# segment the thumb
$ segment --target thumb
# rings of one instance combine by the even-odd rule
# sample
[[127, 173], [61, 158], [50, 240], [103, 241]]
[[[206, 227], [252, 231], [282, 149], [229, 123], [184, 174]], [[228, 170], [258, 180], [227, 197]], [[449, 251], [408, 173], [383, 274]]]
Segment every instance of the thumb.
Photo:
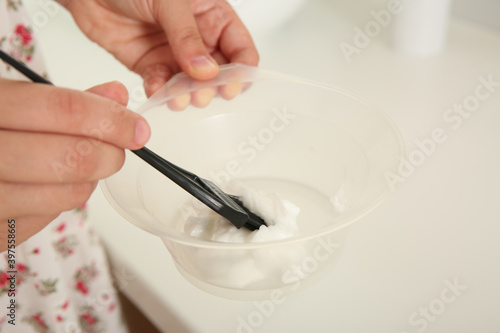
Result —
[[163, 1], [158, 3], [153, 9], [157, 13], [153, 13], [164, 30], [167, 36], [174, 57], [181, 68], [185, 72], [194, 79], [203, 80], [211, 79], [217, 75], [219, 70], [217, 62], [212, 58], [204, 44], [198, 29], [194, 15], [189, 1]]

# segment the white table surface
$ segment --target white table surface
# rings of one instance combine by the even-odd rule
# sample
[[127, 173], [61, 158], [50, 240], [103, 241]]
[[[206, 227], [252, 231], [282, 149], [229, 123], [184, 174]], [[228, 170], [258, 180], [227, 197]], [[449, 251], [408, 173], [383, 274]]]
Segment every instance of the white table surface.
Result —
[[[259, 323], [247, 328], [239, 326], [240, 321], [258, 317], [258, 304], [227, 300], [207, 294], [186, 282], [176, 270], [169, 254], [160, 239], [137, 228], [115, 213], [98, 189], [90, 200], [91, 218], [108, 249], [121, 288], [163, 332], [407, 332], [500, 332], [500, 86], [455, 130], [442, 117], [454, 103], [461, 103], [475, 92], [479, 76], [492, 75], [493, 81], [500, 82], [500, 33], [456, 18], [451, 20], [448, 44], [441, 54], [428, 58], [412, 58], [396, 53], [388, 43], [388, 27], [347, 64], [339, 48], [341, 41], [352, 42], [355, 26], [362, 26], [371, 19], [370, 10], [384, 8], [385, 1], [358, 1], [351, 4], [346, 1], [311, 0], [295, 19], [285, 27], [256, 38], [262, 59], [261, 67], [332, 84], [353, 92], [385, 110], [399, 126], [410, 154], [417, 149], [415, 141], [429, 138], [436, 128], [442, 128], [448, 137], [405, 180], [381, 206], [352, 226], [340, 262], [329, 275], [313, 286], [290, 295]], [[132, 107], [144, 101], [140, 79], [82, 36], [65, 12], [47, 13], [47, 24], [39, 24], [38, 31], [52, 80], [57, 85], [81, 89], [110, 80], [120, 80], [130, 89]], [[37, 2], [33, 7], [35, 13], [42, 10]], [[449, 284], [459, 284], [459, 289], [452, 289]]]

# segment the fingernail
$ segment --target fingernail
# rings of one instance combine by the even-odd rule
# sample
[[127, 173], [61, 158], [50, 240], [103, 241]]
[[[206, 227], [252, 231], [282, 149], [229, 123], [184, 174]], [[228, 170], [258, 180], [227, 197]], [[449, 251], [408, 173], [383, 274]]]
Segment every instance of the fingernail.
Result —
[[215, 70], [217, 70], [218, 66], [216, 62], [212, 59], [204, 55], [194, 57], [191, 61], [191, 65], [196, 71], [205, 72], [211, 72]]
[[142, 118], [139, 118], [136, 122], [135, 132], [134, 143], [140, 146], [144, 146], [149, 139], [150, 135], [150, 130], [149, 126], [146, 121]]

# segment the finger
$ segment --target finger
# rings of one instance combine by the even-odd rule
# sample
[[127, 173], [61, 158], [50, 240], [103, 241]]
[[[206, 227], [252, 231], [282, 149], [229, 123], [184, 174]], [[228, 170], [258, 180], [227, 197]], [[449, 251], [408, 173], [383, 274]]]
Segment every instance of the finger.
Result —
[[219, 87], [220, 96], [226, 100], [230, 100], [237, 96], [239, 94], [240, 94], [243, 88], [243, 83], [239, 82], [234, 82]]
[[169, 86], [165, 93], [168, 96], [176, 96], [170, 99], [166, 102], [168, 108], [174, 111], [179, 111], [183, 110], [190, 104], [191, 100], [191, 93], [186, 92], [191, 86], [191, 79], [186, 77], [180, 80], [173, 82], [171, 86]]
[[119, 170], [123, 164], [125, 157], [124, 150], [103, 142], [83, 137], [48, 134], [5, 131], [0, 130], [0, 154], [3, 158], [0, 168], [0, 180], [11, 182], [32, 183], [85, 182], [94, 181], [108, 177]]
[[202, 108], [207, 106], [217, 93], [217, 87], [206, 87], [208, 88], [203, 88], [198, 90], [191, 93], [191, 104], [196, 107]]
[[61, 212], [80, 207], [88, 200], [97, 186], [97, 182], [76, 183], [62, 184], [31, 184], [9, 183], [0, 182], [0, 199], [3, 204], [0, 214], [0, 218], [4, 219], [14, 216], [45, 216], [56, 215]]
[[2, 103], [0, 103], [0, 128], [13, 130], [45, 132], [85, 136], [94, 138], [124, 148], [137, 149], [145, 145], [150, 135], [150, 129], [145, 119], [114, 101], [89, 92], [83, 92], [46, 85], [0, 79], [0, 90], [2, 97]]
[[228, 83], [219, 87], [219, 92], [221, 97], [227, 100], [229, 100], [235, 97], [243, 91], [248, 85], [247, 79], [253, 74], [253, 68], [246, 66], [240, 66], [229, 69], [231, 70], [225, 72], [223, 77], [221, 79]]
[[164, 1], [158, 3], [156, 14], [158, 20], [165, 31], [174, 56], [182, 70], [195, 79], [204, 80], [214, 78], [218, 73], [218, 66], [216, 62], [210, 55], [198, 30], [198, 27], [193, 13], [189, 1]]
[[134, 69], [143, 79], [143, 83], [146, 94], [149, 97], [160, 88], [176, 73], [180, 71], [180, 70], [171, 52], [170, 48], [165, 46], [147, 54], [138, 62]]
[[121, 105], [126, 106], [128, 102], [129, 98], [127, 88], [121, 83], [117, 81], [110, 82], [95, 86], [88, 89], [85, 91], [113, 100]]
[[183, 110], [190, 104], [191, 100], [191, 95], [188, 93], [181, 95], [170, 100], [167, 103], [168, 108], [174, 111], [181, 111]]
[[214, 59], [216, 60], [219, 65], [221, 65], [229, 63], [229, 62], [223, 54], [219, 51], [216, 51], [211, 54]]
[[230, 5], [225, 1], [219, 1], [218, 5], [225, 11], [225, 15], [227, 18], [227, 26], [222, 31], [219, 42], [219, 46], [226, 59], [227, 59], [232, 63], [240, 63], [252, 66], [257, 66], [259, 62], [259, 56], [251, 35]]

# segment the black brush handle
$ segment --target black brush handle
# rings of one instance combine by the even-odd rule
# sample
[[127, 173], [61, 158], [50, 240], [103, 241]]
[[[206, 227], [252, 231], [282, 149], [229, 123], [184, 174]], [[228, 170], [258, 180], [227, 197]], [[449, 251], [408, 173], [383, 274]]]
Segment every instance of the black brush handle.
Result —
[[7, 63], [32, 81], [34, 82], [53, 85], [52, 84], [52, 83], [43, 77], [34, 72], [3, 51], [1, 49], [0, 51], [0, 59], [4, 60]]

